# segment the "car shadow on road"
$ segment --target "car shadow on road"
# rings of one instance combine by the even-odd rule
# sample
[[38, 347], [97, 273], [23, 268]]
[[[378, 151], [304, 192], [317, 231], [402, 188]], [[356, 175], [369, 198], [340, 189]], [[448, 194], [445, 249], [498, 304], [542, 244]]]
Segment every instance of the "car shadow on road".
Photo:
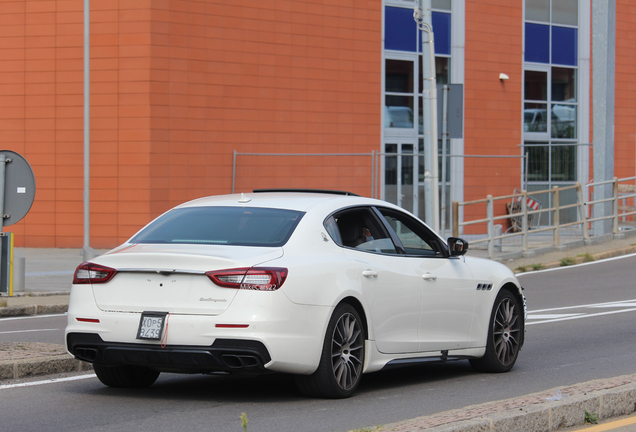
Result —
[[[307, 399], [297, 391], [293, 376], [284, 374], [251, 375], [185, 375], [164, 373], [153, 386], [147, 389], [121, 389], [105, 387], [99, 387], [95, 390], [94, 395], [120, 396], [164, 400], [241, 402], [245, 403], [255, 402], [262, 403], [266, 401], [277, 403]], [[392, 392], [406, 387], [437, 383], [442, 381], [460, 379], [477, 373], [473, 371], [467, 361], [459, 361], [442, 364], [432, 364], [404, 367], [371, 373], [363, 376], [360, 386], [354, 396], [373, 396], [387, 392]]]
[[456, 361], [445, 363], [429, 363], [422, 365], [404, 367], [386, 370], [381, 371], [364, 375], [358, 391], [359, 394], [375, 393], [400, 389], [412, 386], [416, 386], [424, 384], [434, 384], [440, 382], [452, 380], [461, 379], [467, 376], [479, 374], [472, 369], [467, 361]]

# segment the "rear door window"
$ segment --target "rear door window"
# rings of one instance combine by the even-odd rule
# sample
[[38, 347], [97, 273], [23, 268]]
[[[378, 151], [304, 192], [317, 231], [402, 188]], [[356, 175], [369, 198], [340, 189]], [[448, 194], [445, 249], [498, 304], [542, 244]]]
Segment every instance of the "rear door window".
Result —
[[345, 210], [337, 213], [329, 218], [325, 222], [325, 227], [334, 241], [341, 246], [358, 249], [358, 250], [376, 253], [395, 254], [397, 253], [395, 246], [383, 224], [368, 207], [358, 207]]

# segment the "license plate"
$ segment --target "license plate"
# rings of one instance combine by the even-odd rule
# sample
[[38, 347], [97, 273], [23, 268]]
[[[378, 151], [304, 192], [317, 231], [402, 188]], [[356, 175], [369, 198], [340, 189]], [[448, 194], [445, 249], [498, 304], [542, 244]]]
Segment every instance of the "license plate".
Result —
[[152, 312], [143, 312], [141, 318], [137, 335], [137, 339], [150, 340], [161, 340], [163, 331], [165, 318], [167, 313], [160, 312], [156, 313]]

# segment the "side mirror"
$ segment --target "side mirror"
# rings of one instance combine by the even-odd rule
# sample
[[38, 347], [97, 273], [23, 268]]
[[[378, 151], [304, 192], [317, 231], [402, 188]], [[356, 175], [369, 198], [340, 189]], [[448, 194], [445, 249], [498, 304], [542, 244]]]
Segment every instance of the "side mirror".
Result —
[[449, 237], [447, 243], [448, 243], [449, 251], [451, 256], [460, 256], [465, 254], [468, 250], [469, 246], [468, 242], [460, 238], [453, 237]]

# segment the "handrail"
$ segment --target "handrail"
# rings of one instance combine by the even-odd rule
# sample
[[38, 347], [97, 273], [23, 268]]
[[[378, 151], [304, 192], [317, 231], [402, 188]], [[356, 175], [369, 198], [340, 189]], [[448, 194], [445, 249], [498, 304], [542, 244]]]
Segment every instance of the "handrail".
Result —
[[[520, 236], [522, 237], [522, 251], [526, 252], [528, 248], [529, 225], [528, 218], [535, 215], [552, 214], [553, 225], [545, 227], [533, 227], [531, 232], [553, 232], [553, 244], [558, 245], [560, 241], [560, 229], [579, 225], [583, 227], [584, 236], [587, 240], [587, 225], [588, 221], [582, 200], [577, 203], [560, 206], [558, 197], [560, 192], [574, 189], [578, 190], [576, 195], [582, 197], [581, 186], [579, 182], [574, 185], [560, 188], [556, 186], [550, 190], [527, 192], [527, 191], [495, 197], [489, 195], [484, 199], [474, 200], [461, 203], [453, 201], [453, 235], [458, 236], [460, 227], [487, 223], [487, 237], [482, 239], [472, 240], [472, 244], [488, 243], [488, 254], [490, 258], [494, 258], [494, 241]], [[466, 206], [483, 203], [487, 205], [487, 217], [473, 220], [459, 222], [459, 206]], [[503, 220], [512, 220], [512, 218], [521, 218], [521, 230], [517, 232], [494, 235], [494, 223]], [[552, 194], [553, 207], [534, 210], [528, 208], [528, 197], [545, 193]], [[509, 200], [520, 202], [522, 211], [511, 210], [510, 214], [494, 215], [494, 201]], [[559, 223], [559, 211], [579, 207], [582, 220], [563, 224]]]
[[[612, 234], [618, 235], [618, 219], [636, 215], [636, 201], [633, 206], [624, 205], [627, 199], [636, 199], [636, 193], [626, 188], [629, 193], [619, 194], [619, 182], [636, 181], [636, 176], [587, 184], [587, 189], [603, 185], [613, 184], [613, 197], [585, 201], [583, 195], [583, 189], [580, 183], [562, 187], [555, 186], [551, 189], [530, 192], [526, 191], [494, 197], [489, 195], [484, 199], [463, 202], [453, 201], [452, 206], [452, 230], [453, 236], [458, 236], [461, 228], [472, 225], [487, 224], [487, 237], [471, 241], [472, 244], [488, 243], [488, 254], [490, 258], [494, 258], [494, 251], [495, 241], [518, 236], [522, 236], [522, 252], [528, 252], [528, 236], [530, 231], [534, 233], [547, 232], [553, 232], [552, 246], [560, 246], [560, 229], [581, 226], [583, 239], [588, 242], [590, 237], [588, 226], [593, 222], [605, 220], [613, 220]], [[486, 203], [486, 217], [467, 221], [459, 221], [459, 207]], [[517, 232], [494, 235], [494, 223], [503, 220], [510, 220], [512, 225], [512, 218], [521, 218], [521, 229]], [[520, 202], [521, 211], [512, 211], [512, 205], [510, 214], [494, 215], [494, 201], [509, 200]], [[528, 208], [528, 196], [547, 194], [551, 195], [552, 207], [542, 208], [534, 210]], [[529, 228], [529, 217], [546, 213], [552, 215], [552, 225]], [[612, 213], [596, 217], [588, 217], [588, 209], [595, 205], [612, 202]], [[578, 220], [573, 222], [560, 223], [560, 212], [565, 210], [579, 208]], [[570, 190], [576, 190], [577, 203], [561, 205], [559, 198], [561, 193]], [[619, 199], [623, 201], [623, 205], [619, 205]], [[629, 185], [636, 188], [635, 183]]]

